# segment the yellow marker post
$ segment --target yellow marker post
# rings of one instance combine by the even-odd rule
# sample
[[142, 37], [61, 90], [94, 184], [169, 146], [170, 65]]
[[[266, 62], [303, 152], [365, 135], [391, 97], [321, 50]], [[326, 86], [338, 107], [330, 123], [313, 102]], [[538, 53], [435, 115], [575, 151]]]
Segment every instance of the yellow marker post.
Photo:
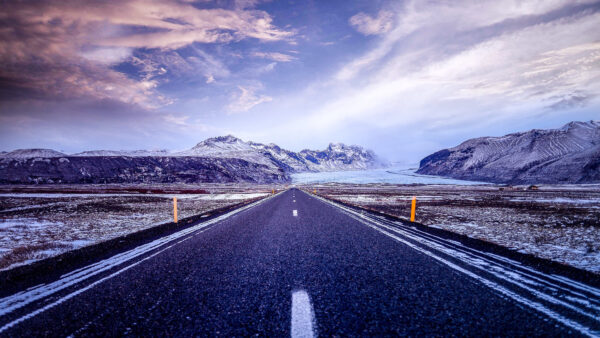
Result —
[[316, 194], [316, 189], [314, 189], [313, 194]]
[[416, 203], [416, 196], [413, 196], [412, 201], [411, 212], [410, 221], [413, 222], [415, 221]]
[[173, 197], [173, 204], [174, 218], [174, 222], [177, 223], [178, 221], [178, 215], [177, 198], [175, 197]]
[[274, 189], [272, 189], [272, 194], [274, 194]]

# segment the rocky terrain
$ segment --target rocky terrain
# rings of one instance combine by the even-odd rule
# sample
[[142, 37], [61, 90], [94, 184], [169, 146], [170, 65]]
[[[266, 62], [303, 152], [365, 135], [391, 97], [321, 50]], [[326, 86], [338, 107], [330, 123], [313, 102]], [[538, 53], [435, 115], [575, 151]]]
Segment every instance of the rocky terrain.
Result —
[[449, 177], [458, 179], [515, 184], [560, 183], [600, 183], [600, 121], [590, 121], [588, 122], [571, 122], [559, 129], [537, 130], [511, 134], [500, 137], [484, 137], [467, 140], [456, 147], [442, 150], [426, 157], [421, 162], [417, 173]]
[[0, 159], [0, 184], [105, 183], [172, 183], [247, 182], [260, 183], [283, 182], [289, 181], [289, 177], [283, 170], [239, 159], [225, 158], [218, 159], [199, 157], [141, 157], [119, 156], [67, 156], [63, 157], [5, 158]]
[[289, 173], [343, 170], [355, 170], [379, 167], [384, 165], [373, 152], [357, 146], [347, 146], [343, 144], [331, 144], [324, 151], [303, 150], [298, 153], [283, 149], [274, 144], [265, 145], [253, 142], [245, 142], [233, 136], [209, 138], [186, 151], [172, 152], [165, 150], [143, 150], [129, 151], [95, 150], [69, 155], [49, 149], [21, 149], [0, 155], [0, 184], [81, 183], [196, 183], [209, 182], [220, 183], [233, 182], [278, 183], [290, 181]]

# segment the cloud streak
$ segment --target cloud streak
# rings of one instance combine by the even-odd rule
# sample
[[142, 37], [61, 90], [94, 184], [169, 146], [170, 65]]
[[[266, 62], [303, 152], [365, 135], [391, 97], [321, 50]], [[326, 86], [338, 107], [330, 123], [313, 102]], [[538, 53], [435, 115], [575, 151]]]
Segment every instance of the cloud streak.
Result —
[[[337, 125], [345, 121], [359, 121], [370, 124], [405, 125], [419, 122], [434, 126], [436, 121], [474, 121], [485, 116], [501, 116], [505, 118], [520, 114], [533, 114], [547, 106], [552, 97], [562, 97], [576, 91], [598, 93], [600, 82], [600, 33], [596, 28], [600, 18], [598, 4], [574, 4], [557, 1], [531, 2], [496, 1], [483, 3], [461, 2], [444, 3], [413, 1], [398, 10], [399, 26], [385, 34], [376, 47], [343, 66], [329, 86], [337, 86], [340, 82], [356, 84], [327, 102], [314, 112], [309, 120], [321, 129]], [[553, 107], [575, 107], [559, 100]], [[583, 105], [589, 100], [569, 100]]]
[[394, 15], [389, 11], [381, 10], [376, 17], [372, 17], [365, 13], [361, 12], [351, 17], [349, 20], [350, 25], [354, 27], [357, 31], [365, 35], [375, 35], [385, 33], [389, 31], [392, 28]]
[[296, 58], [290, 55], [282, 53], [274, 52], [253, 52], [251, 55], [255, 57], [261, 58], [268, 59], [279, 62], [289, 62], [295, 60]]
[[272, 101], [272, 97], [264, 95], [260, 95], [256, 94], [257, 88], [238, 86], [239, 92], [232, 95], [231, 99], [231, 103], [228, 105], [227, 109], [229, 113], [239, 113], [248, 111], [257, 105], [263, 103]]

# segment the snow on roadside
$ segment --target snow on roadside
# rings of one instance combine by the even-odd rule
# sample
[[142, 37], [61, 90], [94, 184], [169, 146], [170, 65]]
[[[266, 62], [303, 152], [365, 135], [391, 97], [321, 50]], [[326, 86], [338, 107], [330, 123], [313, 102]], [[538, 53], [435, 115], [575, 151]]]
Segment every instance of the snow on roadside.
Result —
[[567, 186], [549, 187], [547, 191], [499, 191], [498, 187], [422, 186], [339, 186], [320, 187], [319, 193], [331, 198], [405, 218], [409, 217], [412, 195], [417, 195], [417, 221], [423, 224], [494, 243], [521, 252], [569, 265], [596, 273], [600, 273], [600, 191], [595, 187]]
[[172, 221], [173, 206], [172, 197], [178, 197], [178, 215], [180, 219], [236, 204], [248, 200], [266, 196], [265, 192], [252, 192], [238, 193], [227, 191], [223, 193], [214, 192], [210, 194], [100, 194], [40, 193], [12, 193], [0, 194], [0, 271], [60, 254], [67, 251], [104, 241]]

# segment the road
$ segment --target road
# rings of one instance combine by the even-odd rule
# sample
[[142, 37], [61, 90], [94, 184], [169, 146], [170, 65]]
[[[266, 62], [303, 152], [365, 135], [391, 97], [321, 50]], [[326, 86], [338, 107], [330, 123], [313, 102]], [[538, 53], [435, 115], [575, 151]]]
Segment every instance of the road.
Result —
[[0, 336], [87, 336], [91, 335], [178, 336], [309, 336], [435, 335], [506, 336], [573, 335], [592, 336], [600, 334], [600, 289], [556, 275], [548, 275], [516, 262], [417, 230], [411, 226], [340, 206], [296, 189], [291, 189], [228, 214], [64, 275], [59, 279], [0, 299]]

